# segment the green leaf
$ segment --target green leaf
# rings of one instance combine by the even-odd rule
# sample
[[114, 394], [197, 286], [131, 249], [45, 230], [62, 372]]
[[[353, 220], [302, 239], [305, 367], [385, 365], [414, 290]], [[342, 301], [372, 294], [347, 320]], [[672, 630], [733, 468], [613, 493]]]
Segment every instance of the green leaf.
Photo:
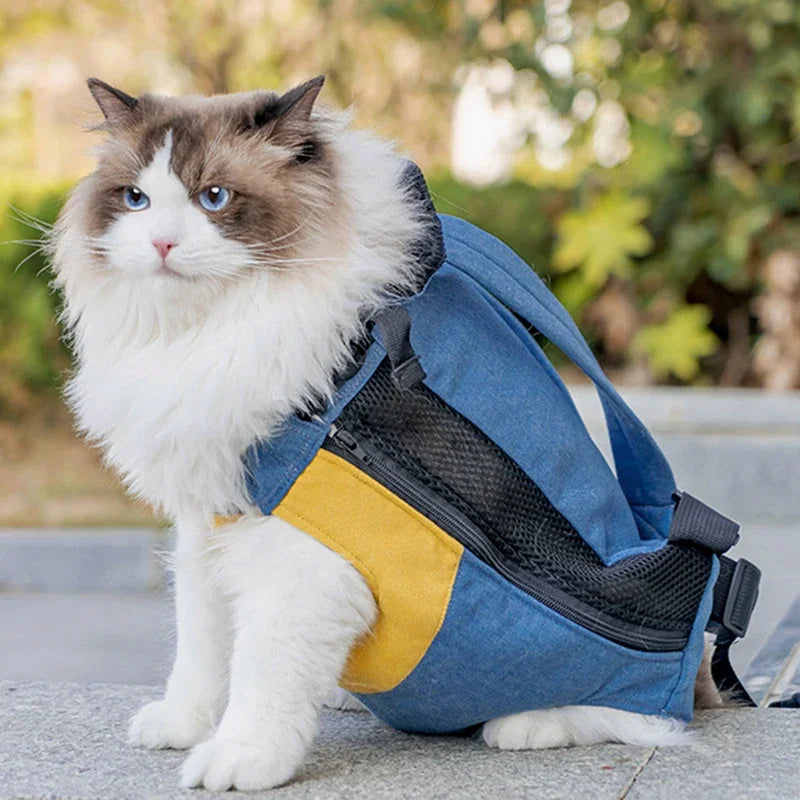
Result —
[[708, 356], [716, 351], [719, 339], [707, 328], [711, 318], [711, 310], [703, 305], [688, 305], [675, 310], [665, 322], [648, 326], [637, 334], [633, 344], [634, 350], [646, 356], [655, 375], [660, 378], [664, 378], [672, 374], [685, 381], [690, 381], [698, 375], [700, 367], [699, 362], [701, 358]]
[[631, 256], [642, 256], [652, 248], [652, 240], [648, 232], [641, 223], [649, 213], [649, 204], [645, 198], [630, 196], [616, 189], [596, 199], [586, 210], [575, 210], [565, 213], [557, 225], [558, 243], [554, 253], [553, 264], [556, 270], [564, 272], [577, 267], [588, 285], [596, 288], [602, 286], [610, 273], [626, 276], [630, 272]]
[[687, 158], [685, 144], [683, 140], [673, 135], [671, 130], [661, 127], [645, 124], [634, 120], [631, 131], [632, 154], [620, 168], [631, 183], [638, 186], [648, 186], [656, 184], [671, 170], [682, 165]]

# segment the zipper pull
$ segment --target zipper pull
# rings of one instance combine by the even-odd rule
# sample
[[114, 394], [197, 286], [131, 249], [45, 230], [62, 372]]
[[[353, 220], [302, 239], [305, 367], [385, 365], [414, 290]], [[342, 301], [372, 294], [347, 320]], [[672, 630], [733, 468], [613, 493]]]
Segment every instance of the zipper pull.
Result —
[[348, 432], [332, 424], [330, 428], [329, 435], [330, 439], [347, 451], [353, 456], [363, 462], [368, 462], [370, 459], [368, 454], [361, 446], [356, 438]]

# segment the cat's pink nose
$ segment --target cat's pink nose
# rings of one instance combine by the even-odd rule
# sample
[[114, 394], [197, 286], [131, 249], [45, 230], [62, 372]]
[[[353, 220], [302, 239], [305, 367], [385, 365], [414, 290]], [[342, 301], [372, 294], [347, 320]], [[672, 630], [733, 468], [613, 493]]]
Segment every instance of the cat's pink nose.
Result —
[[162, 259], [165, 259], [172, 248], [176, 246], [177, 243], [173, 241], [165, 239], [155, 239], [151, 242], [158, 252]]

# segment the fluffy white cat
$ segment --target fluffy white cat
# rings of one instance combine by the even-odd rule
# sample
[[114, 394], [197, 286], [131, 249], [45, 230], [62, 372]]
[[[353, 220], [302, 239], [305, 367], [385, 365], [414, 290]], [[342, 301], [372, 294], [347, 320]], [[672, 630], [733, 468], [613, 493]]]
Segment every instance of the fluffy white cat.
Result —
[[[97, 169], [76, 187], [57, 224], [54, 265], [66, 301], [64, 318], [79, 363], [67, 393], [80, 427], [135, 494], [173, 519], [177, 530], [176, 575], [177, 654], [164, 699], [143, 707], [130, 723], [130, 742], [152, 748], [193, 748], [183, 767], [182, 784], [218, 790], [268, 788], [290, 780], [313, 741], [324, 701], [333, 695], [350, 649], [369, 630], [377, 614], [374, 599], [362, 577], [348, 562], [287, 522], [260, 514], [245, 493], [241, 456], [254, 439], [268, 437], [283, 419], [333, 392], [332, 375], [347, 364], [351, 342], [361, 337], [363, 324], [397, 289], [413, 290], [420, 280], [409, 245], [419, 239], [423, 223], [399, 182], [404, 163], [379, 137], [349, 129], [347, 117], [314, 108], [323, 81], [319, 77], [283, 95], [261, 92], [214, 97], [132, 97], [95, 79], [88, 84], [105, 117]], [[483, 734], [487, 744], [512, 750], [609, 741], [646, 745], [670, 744], [684, 736], [678, 723], [611, 709], [568, 707], [520, 714], [486, 723]], [[214, 513], [241, 513], [237, 522], [215, 530]]]

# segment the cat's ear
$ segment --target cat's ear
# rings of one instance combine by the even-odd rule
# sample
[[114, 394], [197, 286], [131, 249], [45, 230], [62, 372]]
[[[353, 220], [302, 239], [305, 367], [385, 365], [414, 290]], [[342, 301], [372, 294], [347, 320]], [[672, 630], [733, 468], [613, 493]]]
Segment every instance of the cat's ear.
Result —
[[305, 122], [309, 120], [315, 102], [325, 82], [325, 75], [319, 75], [306, 82], [299, 85], [288, 91], [278, 99], [278, 112], [280, 120]]
[[130, 115], [136, 107], [138, 100], [96, 78], [90, 78], [87, 82], [88, 88], [101, 110], [106, 120], [112, 123], [122, 121]]
[[321, 75], [297, 86], [280, 96], [271, 98], [255, 111], [253, 122], [255, 127], [262, 128], [268, 133], [270, 141], [280, 145], [291, 147], [302, 144], [309, 131], [309, 121], [314, 105], [326, 78]]

